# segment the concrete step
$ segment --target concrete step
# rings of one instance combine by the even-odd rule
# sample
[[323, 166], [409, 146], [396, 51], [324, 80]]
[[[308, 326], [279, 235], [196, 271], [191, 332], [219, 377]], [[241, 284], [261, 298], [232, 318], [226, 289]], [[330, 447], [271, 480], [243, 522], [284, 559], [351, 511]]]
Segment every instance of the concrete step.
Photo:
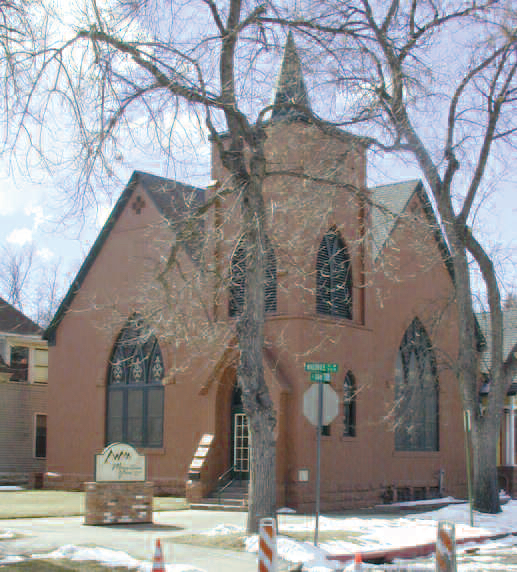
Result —
[[192, 503], [191, 506], [192, 509], [201, 510], [210, 510], [214, 511], [218, 510], [230, 512], [247, 512], [248, 508], [247, 505], [240, 504], [240, 505], [235, 504], [204, 502], [211, 499], [204, 499], [198, 503]]

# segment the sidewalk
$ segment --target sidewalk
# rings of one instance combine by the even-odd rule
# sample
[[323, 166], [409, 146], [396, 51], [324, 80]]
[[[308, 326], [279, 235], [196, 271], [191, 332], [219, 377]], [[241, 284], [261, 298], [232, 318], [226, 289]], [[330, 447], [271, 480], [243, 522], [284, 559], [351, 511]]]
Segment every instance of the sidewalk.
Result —
[[139, 525], [86, 526], [83, 517], [45, 518], [4, 520], [0, 520], [0, 529], [8, 530], [21, 537], [3, 540], [0, 546], [0, 560], [2, 553], [11, 555], [46, 554], [66, 545], [85, 546], [95, 546], [124, 552], [141, 561], [152, 561], [157, 538], [161, 540], [165, 563], [169, 565], [181, 565], [183, 570], [198, 570], [210, 572], [237, 572], [252, 571], [256, 569], [256, 554], [190, 545], [176, 544], [170, 541], [176, 536], [215, 528], [219, 523], [231, 521], [235, 526], [244, 527], [246, 515], [242, 513], [222, 513], [214, 511], [201, 511], [183, 510], [179, 511], [154, 513], [154, 524]]

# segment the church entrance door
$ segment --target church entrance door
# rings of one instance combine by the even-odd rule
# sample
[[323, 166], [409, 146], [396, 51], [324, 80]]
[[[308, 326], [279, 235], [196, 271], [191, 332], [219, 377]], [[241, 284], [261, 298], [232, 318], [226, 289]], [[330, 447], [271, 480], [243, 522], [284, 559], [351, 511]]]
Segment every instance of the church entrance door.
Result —
[[232, 457], [231, 461], [234, 469], [234, 478], [242, 480], [249, 480], [250, 460], [251, 451], [248, 419], [243, 410], [240, 388], [235, 384], [232, 399]]

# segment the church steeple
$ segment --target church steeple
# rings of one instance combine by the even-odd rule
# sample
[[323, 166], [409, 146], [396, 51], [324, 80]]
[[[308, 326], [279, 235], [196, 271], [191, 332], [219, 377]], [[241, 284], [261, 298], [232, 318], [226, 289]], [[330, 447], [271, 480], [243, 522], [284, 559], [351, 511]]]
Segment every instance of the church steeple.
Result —
[[295, 118], [308, 120], [309, 116], [307, 112], [295, 106], [300, 106], [309, 109], [310, 105], [301, 67], [300, 59], [294, 41], [291, 30], [288, 35], [286, 44], [284, 50], [284, 54], [280, 72], [278, 77], [274, 102], [274, 107], [271, 117], [272, 120], [289, 119]]

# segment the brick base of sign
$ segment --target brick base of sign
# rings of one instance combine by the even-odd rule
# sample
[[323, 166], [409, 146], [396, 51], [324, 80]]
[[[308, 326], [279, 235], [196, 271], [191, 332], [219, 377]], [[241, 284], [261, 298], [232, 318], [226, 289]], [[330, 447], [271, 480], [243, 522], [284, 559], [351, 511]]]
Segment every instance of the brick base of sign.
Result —
[[153, 515], [153, 482], [89, 482], [84, 484], [85, 490], [85, 524], [92, 525], [124, 524], [139, 523], [152, 523]]

